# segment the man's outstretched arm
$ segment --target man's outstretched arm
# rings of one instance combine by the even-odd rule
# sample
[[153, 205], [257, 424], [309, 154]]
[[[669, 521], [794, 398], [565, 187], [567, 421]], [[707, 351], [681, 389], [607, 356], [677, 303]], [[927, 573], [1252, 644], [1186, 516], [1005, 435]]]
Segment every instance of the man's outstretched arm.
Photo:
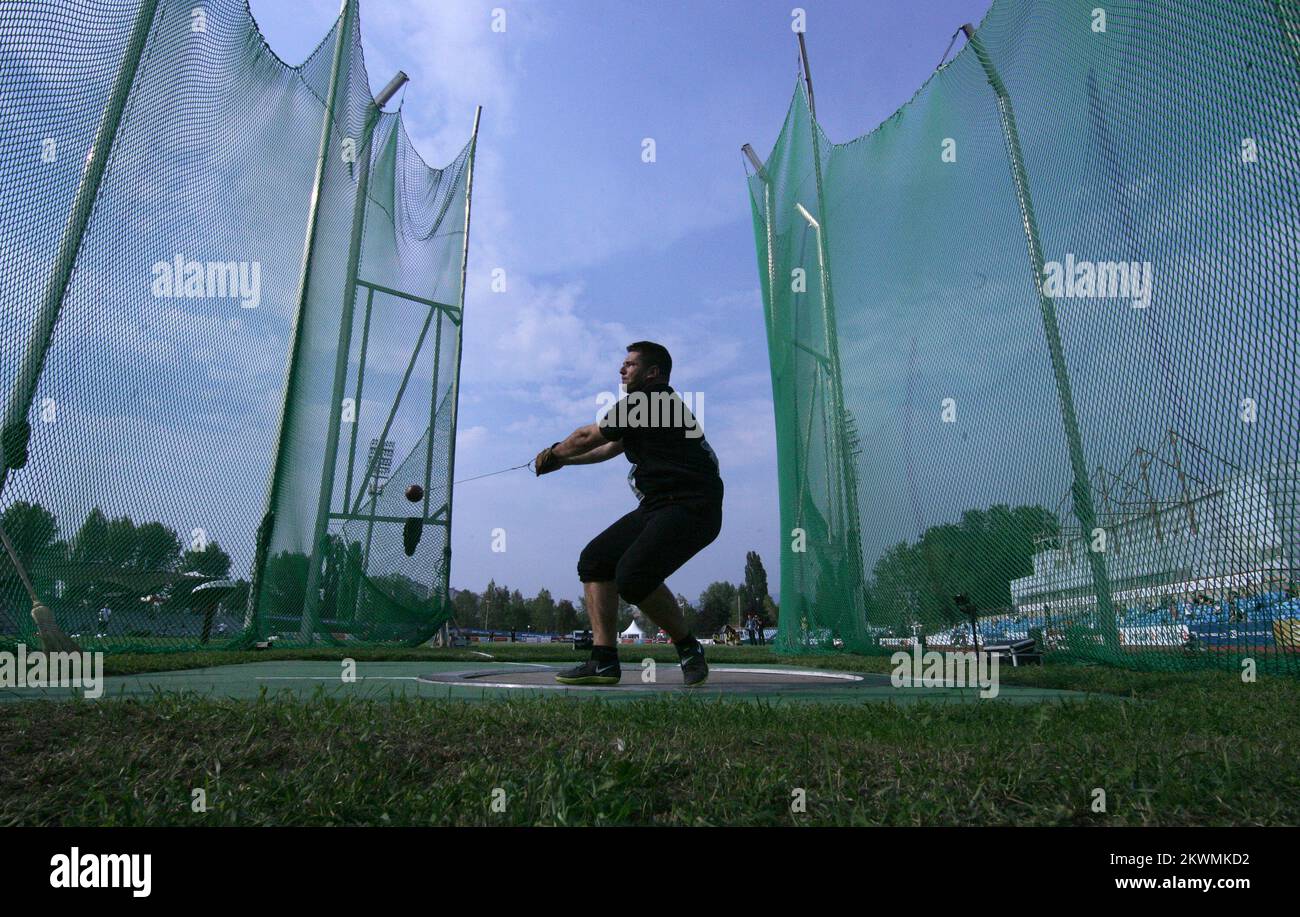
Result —
[[623, 453], [623, 445], [622, 441], [612, 441], [603, 436], [598, 425], [593, 423], [577, 429], [565, 439], [539, 454], [535, 463], [535, 470], [538, 475], [556, 470], [564, 465], [577, 464], [590, 464], [604, 461]]
[[587, 452], [572, 458], [562, 460], [564, 465], [574, 465], [591, 464], [606, 461], [624, 453], [624, 444], [620, 442], [613, 442], [607, 441]]

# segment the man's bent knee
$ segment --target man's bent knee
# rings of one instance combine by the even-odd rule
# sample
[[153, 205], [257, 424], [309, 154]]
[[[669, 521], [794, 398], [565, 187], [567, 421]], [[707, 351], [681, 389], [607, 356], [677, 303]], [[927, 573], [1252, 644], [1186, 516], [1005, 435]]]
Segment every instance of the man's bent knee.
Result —
[[616, 583], [620, 597], [629, 604], [638, 606], [656, 590], [663, 583], [662, 579], [656, 578], [652, 574], [636, 573], [625, 573], [620, 571], [616, 579]]
[[579, 579], [582, 583], [594, 582], [606, 582], [615, 580], [616, 569], [602, 560], [591, 551], [590, 546], [581, 553], [577, 567]]

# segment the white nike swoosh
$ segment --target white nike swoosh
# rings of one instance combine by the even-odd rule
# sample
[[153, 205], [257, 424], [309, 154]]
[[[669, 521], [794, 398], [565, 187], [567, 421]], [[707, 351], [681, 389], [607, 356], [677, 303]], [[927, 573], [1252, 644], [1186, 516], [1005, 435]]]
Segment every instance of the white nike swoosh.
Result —
[[602, 668], [598, 667], [595, 674], [602, 674], [608, 671], [614, 671], [618, 667], [612, 666]]

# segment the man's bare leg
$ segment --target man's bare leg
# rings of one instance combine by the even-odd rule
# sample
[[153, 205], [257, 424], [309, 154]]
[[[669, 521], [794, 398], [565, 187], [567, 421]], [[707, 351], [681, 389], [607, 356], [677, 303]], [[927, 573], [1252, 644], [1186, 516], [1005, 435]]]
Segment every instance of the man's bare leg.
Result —
[[569, 685], [616, 685], [621, 677], [617, 651], [617, 624], [618, 594], [616, 581], [584, 583], [584, 597], [593, 636], [593, 647], [590, 658], [575, 668], [556, 673], [556, 679], [559, 683]]
[[677, 649], [686, 687], [697, 687], [704, 684], [708, 676], [708, 668], [702, 647], [689, 631], [677, 601], [665, 583], [658, 587], [638, 605], [639, 609], [666, 632], [672, 640]]
[[677, 601], [664, 582], [638, 605], [640, 610], [656, 624], [663, 629], [674, 642], [680, 641], [688, 636], [689, 632]]
[[584, 583], [584, 593], [586, 606], [593, 633], [593, 644], [613, 647], [617, 645], [617, 623], [618, 593], [617, 586], [614, 581]]

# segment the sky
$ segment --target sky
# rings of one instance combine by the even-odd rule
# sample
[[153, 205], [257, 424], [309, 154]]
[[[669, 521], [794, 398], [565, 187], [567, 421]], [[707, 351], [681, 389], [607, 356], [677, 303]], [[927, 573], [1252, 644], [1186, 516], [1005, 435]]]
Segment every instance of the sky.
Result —
[[[774, 143], [796, 84], [799, 51], [791, 25], [794, 3], [757, 0], [528, 0], [362, 0], [361, 34], [373, 90], [378, 91], [399, 68], [412, 78], [398, 97], [412, 141], [430, 165], [450, 162], [468, 139], [476, 104], [483, 107], [475, 168], [456, 461], [458, 481], [519, 464], [596, 416], [601, 394], [615, 391], [625, 346], [638, 338], [661, 341], [674, 355], [673, 386], [704, 400], [696, 412], [719, 459], [727, 493], [720, 537], [668, 580], [669, 588], [694, 600], [711, 581], [742, 581], [746, 552], [757, 551], [765, 562], [772, 594], [779, 598], [779, 549], [775, 431], [754, 237], [740, 145], [748, 142], [764, 158]], [[586, 542], [635, 505], [623, 457], [602, 465], [567, 468], [539, 479], [524, 469], [464, 483], [454, 491], [452, 587], [480, 591], [491, 579], [531, 595], [546, 587], [557, 599], [578, 597], [577, 556]], [[981, 21], [989, 0], [803, 2], [818, 117], [829, 138], [840, 143], [866, 133], [908, 101], [938, 64], [957, 26]], [[287, 63], [298, 64], [315, 48], [338, 14], [338, 0], [250, 0], [251, 11], [272, 49]], [[645, 162], [646, 139], [653, 140], [654, 161]], [[505, 279], [505, 291], [493, 291], [493, 276]]]

